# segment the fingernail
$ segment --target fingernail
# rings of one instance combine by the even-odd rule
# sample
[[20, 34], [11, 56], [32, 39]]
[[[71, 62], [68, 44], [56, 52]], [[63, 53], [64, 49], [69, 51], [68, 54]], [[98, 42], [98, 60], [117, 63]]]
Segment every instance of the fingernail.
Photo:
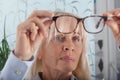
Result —
[[119, 14], [116, 16], [120, 16], [120, 12]]

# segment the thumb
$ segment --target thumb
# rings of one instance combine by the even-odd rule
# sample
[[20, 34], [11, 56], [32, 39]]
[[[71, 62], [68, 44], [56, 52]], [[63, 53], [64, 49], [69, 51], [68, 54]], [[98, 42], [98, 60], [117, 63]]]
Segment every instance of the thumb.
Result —
[[119, 28], [117, 23], [113, 20], [107, 20], [105, 23], [109, 26], [113, 33], [115, 35], [119, 33]]

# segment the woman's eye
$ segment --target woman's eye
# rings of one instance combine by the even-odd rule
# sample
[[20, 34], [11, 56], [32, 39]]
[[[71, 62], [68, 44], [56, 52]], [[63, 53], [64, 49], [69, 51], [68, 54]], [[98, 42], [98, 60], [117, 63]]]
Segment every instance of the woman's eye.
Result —
[[79, 36], [75, 36], [71, 39], [74, 41], [79, 41], [80, 40]]
[[60, 35], [57, 35], [56, 38], [57, 41], [64, 42], [65, 41], [65, 37]]

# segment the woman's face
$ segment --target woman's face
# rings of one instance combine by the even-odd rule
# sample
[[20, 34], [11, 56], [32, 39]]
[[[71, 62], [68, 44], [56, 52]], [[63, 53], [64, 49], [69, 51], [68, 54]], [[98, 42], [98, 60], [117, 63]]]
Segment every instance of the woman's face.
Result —
[[[79, 25], [75, 32], [73, 32], [69, 34], [65, 34], [57, 32], [56, 28], [54, 31], [54, 33], [52, 33], [52, 38], [51, 36], [50, 40], [45, 49], [45, 53], [43, 53], [42, 60], [43, 62], [41, 63], [49, 68], [59, 71], [64, 72], [70, 72], [74, 70], [75, 70], [76, 67], [78, 63], [80, 56], [82, 52], [82, 39], [80, 29], [81, 25], [80, 27]], [[74, 20], [65, 18], [66, 19], [62, 19], [59, 23], [58, 26], [59, 24], [61, 28], [61, 24], [63, 28], [62, 29], [65, 33], [65, 30], [73, 31], [70, 29], [73, 29], [69, 27], [69, 28], [68, 30], [68, 26], [71, 26], [72, 27], [74, 23]], [[51, 26], [51, 27], [55, 27], [55, 23], [54, 22]]]

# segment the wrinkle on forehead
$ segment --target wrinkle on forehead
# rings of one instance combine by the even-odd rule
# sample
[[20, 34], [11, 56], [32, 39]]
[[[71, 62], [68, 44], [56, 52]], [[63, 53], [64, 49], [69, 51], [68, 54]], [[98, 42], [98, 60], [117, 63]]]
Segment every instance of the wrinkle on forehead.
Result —
[[56, 25], [59, 30], [63, 32], [71, 32], [75, 29], [77, 22], [78, 21], [74, 18], [73, 20], [71, 17], [67, 17], [65, 18], [64, 16], [63, 19], [62, 17], [60, 21], [60, 18], [58, 22], [57, 20], [57, 25]]
[[80, 18], [80, 17], [71, 13], [65, 12], [60, 12], [56, 11], [58, 12], [54, 12], [55, 16], [65, 15], [69, 15], [74, 16]]

